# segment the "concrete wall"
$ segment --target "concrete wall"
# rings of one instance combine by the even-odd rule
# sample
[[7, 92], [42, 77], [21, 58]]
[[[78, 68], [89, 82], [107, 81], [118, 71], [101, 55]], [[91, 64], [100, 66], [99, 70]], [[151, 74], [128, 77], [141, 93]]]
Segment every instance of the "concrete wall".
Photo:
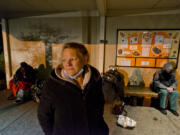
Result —
[[61, 51], [63, 43], [70, 42], [78, 42], [86, 44], [86, 46], [90, 54], [90, 64], [98, 68], [98, 64], [99, 60], [95, 59], [99, 52], [98, 48], [99, 28], [99, 17], [45, 17], [47, 18], [39, 17], [34, 18], [27, 18], [13, 19], [8, 21], [9, 25], [9, 39], [11, 58], [10, 57], [12, 68], [12, 76], [15, 72], [19, 66], [20, 62], [25, 61], [29, 64], [36, 68], [41, 64], [43, 64], [47, 67], [49, 66], [56, 67], [60, 62]]
[[[65, 42], [74, 40], [75, 41], [82, 41], [82, 37], [81, 20], [80, 18], [61, 18], [63, 19], [55, 18], [30, 18], [24, 19], [17, 19], [11, 20], [10, 19], [9, 24], [10, 42], [12, 65], [16, 65], [12, 67], [13, 73], [17, 68], [18, 64], [23, 60], [29, 61], [29, 64], [34, 63], [34, 66], [38, 66], [40, 64], [45, 64], [43, 61], [47, 58], [46, 62], [49, 62], [50, 65], [52, 65], [52, 61], [51, 57], [52, 53], [52, 46], [50, 46], [54, 43], [63, 43]], [[30, 43], [31, 42], [36, 42], [37, 44], [41, 42], [44, 44], [43, 49], [45, 51], [36, 52], [39, 50], [35, 51], [31, 51], [26, 54], [28, 55], [22, 55], [22, 50], [27, 47], [27, 50], [31, 50], [25, 45], [24, 46], [24, 42]], [[29, 57], [29, 55], [33, 55], [42, 56], [41, 52], [42, 53], [45, 53], [46, 57], [42, 58], [42, 62], [39, 63], [39, 61], [35, 61]], [[35, 47], [38, 45], [29, 45], [36, 50]], [[20, 47], [18, 42], [19, 42], [23, 43], [22, 47], [21, 45]], [[24, 57], [26, 58], [21, 58]]]
[[[156, 15], [150, 16], [129, 16], [113, 17], [109, 17], [107, 18], [106, 33], [106, 38], [108, 42], [105, 47], [105, 71], [107, 70], [110, 65], [115, 65], [116, 45], [117, 36], [116, 38], [117, 30], [118, 29], [180, 29], [180, 15]], [[159, 69], [147, 68], [140, 68], [141, 71], [145, 82], [145, 85], [148, 86], [152, 80], [154, 72], [158, 70]], [[129, 78], [132, 74], [135, 68], [119, 68], [125, 72], [126, 72], [126, 85], [127, 83]], [[176, 75], [178, 79], [178, 84], [180, 84], [180, 70], [179, 66], [180, 66], [179, 64], [178, 67], [176, 71]], [[180, 92], [180, 85], [178, 85], [178, 89]]]

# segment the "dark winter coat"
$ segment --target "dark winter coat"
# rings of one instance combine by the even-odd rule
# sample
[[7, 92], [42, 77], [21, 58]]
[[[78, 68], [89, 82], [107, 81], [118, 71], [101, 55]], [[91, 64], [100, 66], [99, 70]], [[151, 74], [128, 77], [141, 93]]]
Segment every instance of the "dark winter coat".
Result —
[[29, 65], [27, 65], [23, 67], [22, 66], [17, 70], [14, 76], [14, 79], [15, 83], [19, 81], [23, 81], [28, 82], [34, 84], [36, 77], [36, 71]]
[[102, 91], [102, 80], [98, 71], [94, 68], [90, 66], [91, 72], [91, 76], [89, 81], [85, 87], [83, 93], [81, 88], [74, 84], [68, 81], [58, 78], [54, 71], [52, 71], [51, 75], [44, 88], [38, 110], [38, 118], [41, 126], [46, 135], [108, 135], [108, 128], [103, 118], [104, 102], [104, 97]]
[[167, 89], [165, 88], [170, 87], [176, 90], [177, 86], [177, 81], [175, 75], [172, 71], [170, 73], [166, 73], [163, 69], [158, 71], [154, 74], [154, 76], [153, 81], [151, 85], [151, 86], [153, 90], [153, 91], [158, 92], [159, 92], [160, 89]]

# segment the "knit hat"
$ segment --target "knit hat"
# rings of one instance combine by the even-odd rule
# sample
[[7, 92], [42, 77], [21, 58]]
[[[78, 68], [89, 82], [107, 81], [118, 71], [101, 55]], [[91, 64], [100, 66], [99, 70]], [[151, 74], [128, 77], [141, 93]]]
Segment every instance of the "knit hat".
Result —
[[167, 63], [163, 66], [163, 70], [167, 70], [168, 69], [172, 71], [173, 69], [173, 68], [172, 64], [168, 62], [169, 63]]

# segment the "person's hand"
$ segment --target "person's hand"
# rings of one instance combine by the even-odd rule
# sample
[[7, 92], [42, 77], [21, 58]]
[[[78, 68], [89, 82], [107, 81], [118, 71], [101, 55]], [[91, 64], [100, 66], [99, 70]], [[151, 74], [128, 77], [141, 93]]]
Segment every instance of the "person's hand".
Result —
[[173, 92], [173, 88], [168, 87], [167, 90], [169, 92]]

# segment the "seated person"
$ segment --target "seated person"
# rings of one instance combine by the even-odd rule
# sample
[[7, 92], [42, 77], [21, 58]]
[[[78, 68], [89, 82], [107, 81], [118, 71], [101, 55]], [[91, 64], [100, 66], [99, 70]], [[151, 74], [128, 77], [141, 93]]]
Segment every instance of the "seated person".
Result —
[[34, 69], [29, 65], [25, 62], [22, 62], [20, 65], [20, 67], [16, 72], [13, 78], [10, 82], [9, 85], [12, 92], [12, 94], [7, 98], [10, 100], [15, 99], [16, 97], [16, 102], [19, 103], [23, 102], [25, 95], [34, 83], [35, 81], [35, 77], [36, 73]]
[[177, 81], [174, 73], [173, 72], [173, 67], [170, 63], [166, 63], [161, 70], [155, 73], [153, 80], [152, 86], [153, 90], [159, 94], [160, 102], [160, 111], [164, 114], [166, 115], [167, 114], [166, 109], [166, 101], [168, 94], [170, 98], [169, 104], [170, 102], [170, 110], [174, 115], [179, 116], [179, 115], [176, 110], [177, 110], [178, 102], [178, 91], [176, 90], [177, 86]]

